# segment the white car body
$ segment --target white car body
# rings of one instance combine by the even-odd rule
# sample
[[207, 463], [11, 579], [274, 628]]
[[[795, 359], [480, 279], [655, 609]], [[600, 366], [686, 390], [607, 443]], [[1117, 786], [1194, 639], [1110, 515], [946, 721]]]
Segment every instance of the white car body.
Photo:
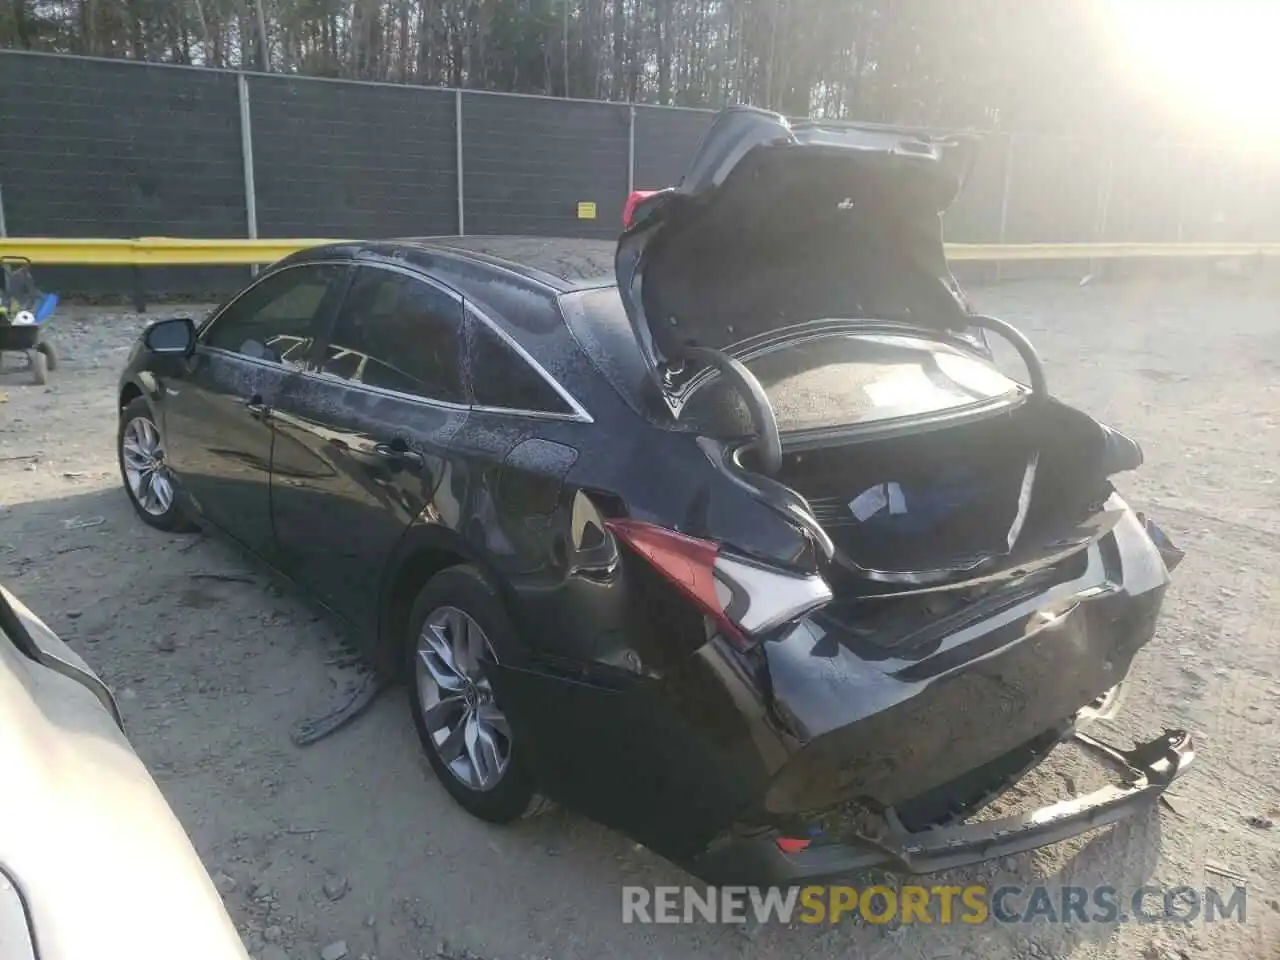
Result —
[[0, 956], [7, 960], [94, 960], [111, 957], [144, 960], [245, 960], [247, 954], [217, 891], [184, 830], [121, 729], [110, 694], [83, 661], [26, 607], [0, 586], [0, 826]]

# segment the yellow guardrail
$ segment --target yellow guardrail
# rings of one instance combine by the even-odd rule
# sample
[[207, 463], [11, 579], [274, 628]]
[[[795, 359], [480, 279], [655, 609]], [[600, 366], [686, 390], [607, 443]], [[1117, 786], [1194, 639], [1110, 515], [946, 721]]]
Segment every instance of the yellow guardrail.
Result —
[[0, 239], [0, 255], [16, 255], [28, 258], [35, 264], [111, 266], [240, 265], [268, 264], [304, 248], [334, 242], [326, 239], [202, 239], [151, 237], [132, 239], [78, 239], [33, 237]]
[[[156, 237], [128, 239], [33, 238], [0, 238], [0, 255], [20, 255], [37, 264], [112, 266], [249, 265], [271, 263], [304, 248], [341, 241], [321, 239], [199, 239]], [[954, 261], [1006, 261], [1065, 260], [1280, 257], [1280, 242], [1270, 243], [1102, 243], [946, 244], [947, 257]]]
[[945, 244], [948, 258], [955, 261], [1003, 261], [1200, 258], [1208, 259], [1270, 257], [1280, 256], [1280, 243], [1101, 243]]

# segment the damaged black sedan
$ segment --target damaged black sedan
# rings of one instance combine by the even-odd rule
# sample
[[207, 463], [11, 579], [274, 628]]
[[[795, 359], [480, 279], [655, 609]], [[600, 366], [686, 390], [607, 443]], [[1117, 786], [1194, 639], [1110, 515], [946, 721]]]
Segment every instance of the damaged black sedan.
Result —
[[[121, 379], [120, 462], [127, 492], [142, 519], [165, 530], [196, 524], [223, 531], [348, 622], [384, 673], [404, 676], [420, 740], [443, 785], [474, 815], [507, 822], [546, 795], [623, 832], [712, 882], [788, 882], [841, 876], [870, 865], [921, 873], [1033, 848], [1111, 822], [1147, 806], [1192, 760], [1191, 738], [1177, 730], [1127, 751], [1092, 742], [1121, 769], [1124, 783], [1014, 819], [964, 823], [1107, 704], [1152, 632], [1178, 551], [1116, 494], [1110, 478], [1142, 464], [1137, 444], [1051, 396], [1034, 349], [1012, 326], [972, 313], [945, 263], [939, 218], [962, 184], [973, 145], [880, 128], [802, 124], [738, 108], [717, 117], [680, 186], [642, 199], [618, 244], [511, 238], [446, 238], [333, 245], [286, 258], [201, 325], [167, 320], [148, 329]], [[1005, 376], [992, 360], [988, 337], [1011, 342], [1026, 363], [1026, 378]]]

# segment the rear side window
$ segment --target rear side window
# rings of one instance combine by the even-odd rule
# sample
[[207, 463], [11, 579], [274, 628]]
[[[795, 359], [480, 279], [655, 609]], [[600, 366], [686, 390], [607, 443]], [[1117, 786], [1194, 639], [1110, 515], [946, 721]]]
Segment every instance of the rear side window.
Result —
[[459, 363], [463, 309], [458, 298], [427, 282], [392, 270], [361, 266], [340, 311], [326, 355], [318, 363], [319, 371], [344, 380], [439, 401], [464, 403]]
[[215, 318], [203, 336], [205, 345], [258, 359], [296, 366], [313, 343], [315, 321], [327, 294], [342, 275], [345, 267], [333, 264], [313, 264], [286, 268], [268, 276], [246, 291]]
[[472, 312], [469, 319], [471, 334], [470, 350], [472, 386], [476, 405], [503, 410], [560, 414], [570, 414], [574, 412], [565, 400], [540, 374], [482, 319]]

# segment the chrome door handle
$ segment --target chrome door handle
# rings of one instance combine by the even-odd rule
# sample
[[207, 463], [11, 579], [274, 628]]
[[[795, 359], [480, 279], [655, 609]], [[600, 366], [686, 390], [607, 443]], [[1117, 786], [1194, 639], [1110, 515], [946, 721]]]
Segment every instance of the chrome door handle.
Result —
[[255, 395], [244, 402], [244, 407], [250, 415], [256, 419], [267, 419], [270, 415], [270, 408], [262, 400], [261, 395]]
[[422, 454], [409, 449], [378, 442], [374, 447], [374, 453], [381, 458], [395, 462], [420, 467], [424, 465], [425, 459]]

